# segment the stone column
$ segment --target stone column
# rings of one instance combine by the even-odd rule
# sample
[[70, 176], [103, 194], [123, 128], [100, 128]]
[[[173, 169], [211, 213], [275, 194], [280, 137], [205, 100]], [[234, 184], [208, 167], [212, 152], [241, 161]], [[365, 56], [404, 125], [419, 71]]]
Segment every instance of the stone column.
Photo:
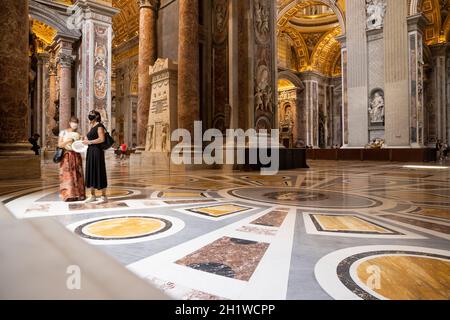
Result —
[[199, 55], [198, 22], [198, 0], [183, 0], [179, 2], [179, 37], [178, 60], [178, 123], [179, 128], [183, 128], [189, 130], [193, 135], [194, 129], [194, 121], [199, 120], [200, 115], [199, 96], [200, 92], [199, 83]]
[[443, 141], [447, 140], [447, 127], [449, 126], [447, 122], [447, 112], [446, 89], [446, 56], [447, 44], [443, 44], [441, 45], [437, 45], [432, 47], [433, 64], [433, 73], [432, 77], [433, 89], [433, 95], [434, 99], [433, 110], [435, 117], [435, 123], [433, 124], [436, 128], [436, 139], [439, 139]]
[[57, 139], [54, 133], [57, 124], [55, 120], [56, 112], [56, 107], [55, 102], [57, 98], [56, 94], [57, 92], [57, 71], [56, 64], [54, 59], [50, 59], [47, 66], [49, 79], [48, 82], [48, 102], [47, 109], [45, 113], [46, 123], [45, 132], [46, 130], [46, 147], [51, 150], [56, 148]]
[[447, 104], [446, 108], [447, 120], [446, 125], [447, 123], [446, 133], [447, 131], [447, 142], [450, 143], [450, 99], [448, 99], [450, 96], [450, 56], [448, 53], [448, 48], [447, 50], [446, 69], [446, 90]]
[[349, 142], [348, 125], [349, 127], [348, 118], [348, 64], [347, 66], [348, 60], [348, 55], [346, 43], [346, 36], [340, 36], [335, 39], [340, 42], [341, 48], [341, 62], [342, 78], [341, 87], [342, 107], [340, 112], [341, 114], [341, 122], [340, 126], [341, 130], [341, 136], [342, 138], [340, 142], [335, 141], [334, 144], [336, 144], [344, 146], [348, 146]]
[[231, 108], [230, 128], [235, 129], [239, 128], [239, 65], [239, 45], [238, 12], [238, 0], [230, 0], [228, 4], [229, 6], [228, 42], [229, 58], [229, 101]]
[[368, 115], [368, 119], [369, 141], [373, 141], [375, 139], [385, 139], [385, 122], [379, 114], [375, 112], [372, 104], [378, 103], [381, 101], [378, 97], [380, 96], [384, 98], [385, 87], [384, 80], [385, 82], [384, 67], [384, 52], [383, 29], [379, 29], [367, 30], [368, 69], [368, 104], [366, 108]]
[[40, 177], [40, 157], [34, 155], [28, 142], [29, 134], [29, 106], [28, 102], [29, 60], [28, 54], [29, 50], [29, 27], [28, 0], [3, 0], [0, 12], [0, 117], [0, 179], [24, 178], [29, 179]]
[[47, 67], [49, 59], [49, 53], [39, 53], [38, 56], [37, 84], [37, 88], [36, 121], [36, 125], [37, 131], [41, 136], [41, 143], [44, 148], [47, 142], [46, 135], [46, 121], [45, 114], [47, 110], [47, 102], [46, 98], [48, 91], [48, 82], [47, 84], [48, 76], [48, 69]]
[[390, 0], [386, 0], [387, 7], [384, 28], [384, 58], [385, 62], [384, 67], [385, 97], [385, 139], [387, 147], [410, 147], [410, 123], [409, 90], [408, 33], [407, 25], [408, 7], [407, 1]]
[[137, 119], [138, 125], [137, 129], [138, 145], [140, 147], [145, 148], [151, 92], [151, 80], [149, 72], [150, 68], [155, 62], [157, 58], [157, 25], [158, 11], [160, 4], [160, 0], [138, 0], [139, 10], [139, 55], [138, 78], [138, 110]]
[[78, 106], [81, 124], [81, 132], [88, 132], [88, 113], [92, 110], [96, 110], [101, 114], [102, 120], [109, 131], [111, 131], [111, 96], [112, 36], [112, 18], [119, 10], [101, 2], [85, 1], [77, 1], [78, 9], [77, 13], [80, 17], [81, 30], [82, 34], [82, 42], [79, 52], [81, 63], [81, 71], [78, 77], [77, 82], [80, 86], [78, 93], [81, 97], [78, 101]]
[[28, 98], [28, 85], [29, 63], [28, 53], [29, 49], [28, 36], [29, 31], [28, 10], [28, 1], [24, 0], [6, 0], [2, 2], [2, 10], [0, 10], [0, 82], [1, 86], [0, 95], [0, 144], [8, 144], [5, 149], [19, 149], [23, 147], [30, 149], [27, 141], [29, 132], [28, 113], [29, 113]]
[[309, 79], [303, 81], [305, 84], [305, 107], [306, 119], [307, 135], [306, 144], [315, 147], [319, 147], [319, 104], [318, 97], [319, 99], [318, 90], [318, 83], [310, 74], [305, 76]]
[[60, 131], [68, 128], [71, 115], [71, 81], [72, 65], [73, 59], [71, 53], [64, 52], [60, 52], [58, 56], [57, 61], [60, 67], [59, 88], [60, 95], [59, 98], [59, 127]]
[[278, 97], [277, 90], [277, 78], [276, 74], [277, 70], [276, 37], [276, 14], [275, 1], [269, 0], [253, 0], [250, 7], [251, 23], [251, 31], [249, 39], [251, 41], [249, 53], [252, 55], [252, 69], [250, 74], [252, 83], [253, 99], [249, 101], [249, 105], [253, 104], [254, 124], [256, 130], [263, 129], [269, 130], [274, 127], [277, 116], [277, 101]]
[[347, 84], [344, 88], [347, 92], [348, 100], [348, 104], [344, 102], [344, 146], [359, 148], [364, 147], [368, 142], [368, 65], [367, 54], [366, 13], [366, 1], [360, 1], [346, 0], [346, 16], [352, 18], [347, 20], [347, 26], [346, 41], [347, 53], [344, 58], [347, 62]]
[[252, 71], [253, 57], [252, 52], [250, 49], [250, 37], [252, 26], [251, 27], [250, 2], [248, 1], [238, 1], [238, 53], [239, 57], [238, 62], [238, 77], [239, 111], [239, 127], [246, 130], [254, 127], [254, 108], [247, 108], [242, 106], [254, 105], [253, 98], [253, 91]]
[[422, 30], [426, 23], [426, 21], [422, 14], [419, 14], [408, 18], [408, 38], [409, 60], [409, 76], [410, 82], [409, 86], [410, 110], [410, 142], [412, 147], [424, 147], [427, 140], [425, 136], [424, 123], [424, 76], [423, 43], [423, 35]]

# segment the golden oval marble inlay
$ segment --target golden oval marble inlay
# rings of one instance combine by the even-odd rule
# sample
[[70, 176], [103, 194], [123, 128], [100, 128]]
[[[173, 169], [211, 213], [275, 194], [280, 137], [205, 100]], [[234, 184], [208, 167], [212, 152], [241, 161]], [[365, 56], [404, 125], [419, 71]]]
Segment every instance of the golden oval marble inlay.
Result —
[[380, 270], [381, 281], [379, 288], [371, 289], [386, 298], [394, 300], [446, 300], [450, 299], [450, 261], [446, 261], [431, 257], [407, 256], [380, 256], [364, 261], [356, 269], [358, 279], [364, 283], [368, 283], [373, 274], [369, 271], [374, 269], [368, 267], [375, 266]]
[[83, 232], [91, 236], [113, 238], [120, 238], [137, 237], [150, 234], [157, 232], [165, 227], [165, 223], [159, 219], [138, 217], [123, 217], [125, 218], [120, 218], [104, 220], [92, 223], [85, 228]]

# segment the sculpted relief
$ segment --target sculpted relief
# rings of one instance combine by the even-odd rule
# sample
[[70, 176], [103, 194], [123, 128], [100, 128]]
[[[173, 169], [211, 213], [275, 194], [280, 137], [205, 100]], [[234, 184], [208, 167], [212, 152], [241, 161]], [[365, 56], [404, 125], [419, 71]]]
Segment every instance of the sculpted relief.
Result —
[[275, 88], [273, 68], [273, 46], [270, 41], [273, 36], [274, 26], [272, 20], [274, 13], [273, 2], [269, 0], [255, 0], [253, 8], [254, 25], [253, 25], [255, 37], [254, 50], [254, 73], [255, 77], [254, 92], [255, 118], [255, 126], [257, 130], [262, 129], [270, 129], [273, 123], [274, 101], [276, 100], [274, 96], [275, 92]]
[[385, 14], [387, 5], [384, 0], [366, 0], [367, 23], [367, 29], [370, 30], [375, 30], [383, 28]]
[[372, 124], [383, 124], [384, 122], [385, 114], [385, 110], [384, 105], [385, 107], [384, 98], [384, 94], [382, 90], [378, 90], [374, 92], [370, 98], [369, 110], [370, 122]]
[[270, 38], [270, 8], [265, 1], [256, 1], [255, 4], [254, 14], [256, 33], [258, 40], [262, 43], [266, 43]]

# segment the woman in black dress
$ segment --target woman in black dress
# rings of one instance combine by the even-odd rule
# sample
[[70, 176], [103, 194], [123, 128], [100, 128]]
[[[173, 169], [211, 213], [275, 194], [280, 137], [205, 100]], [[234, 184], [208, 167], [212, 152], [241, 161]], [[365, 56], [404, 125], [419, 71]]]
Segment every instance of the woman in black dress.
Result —
[[86, 161], [86, 170], [85, 179], [86, 187], [90, 189], [91, 196], [86, 201], [86, 203], [91, 203], [97, 201], [95, 190], [101, 190], [102, 194], [101, 201], [96, 204], [106, 203], [107, 201], [106, 193], [107, 183], [107, 179], [105, 159], [104, 151], [102, 145], [105, 140], [105, 134], [106, 130], [101, 121], [101, 116], [99, 112], [95, 111], [91, 111], [88, 117], [91, 125], [91, 129], [83, 143], [88, 146]]

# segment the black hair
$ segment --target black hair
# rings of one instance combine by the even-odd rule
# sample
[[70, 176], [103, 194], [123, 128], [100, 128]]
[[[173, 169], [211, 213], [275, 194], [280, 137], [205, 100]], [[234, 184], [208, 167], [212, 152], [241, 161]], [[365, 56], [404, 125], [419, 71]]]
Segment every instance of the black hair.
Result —
[[94, 110], [93, 110], [89, 112], [89, 115], [94, 115], [96, 116], [95, 121], [100, 123], [101, 121], [101, 115], [98, 111]]

